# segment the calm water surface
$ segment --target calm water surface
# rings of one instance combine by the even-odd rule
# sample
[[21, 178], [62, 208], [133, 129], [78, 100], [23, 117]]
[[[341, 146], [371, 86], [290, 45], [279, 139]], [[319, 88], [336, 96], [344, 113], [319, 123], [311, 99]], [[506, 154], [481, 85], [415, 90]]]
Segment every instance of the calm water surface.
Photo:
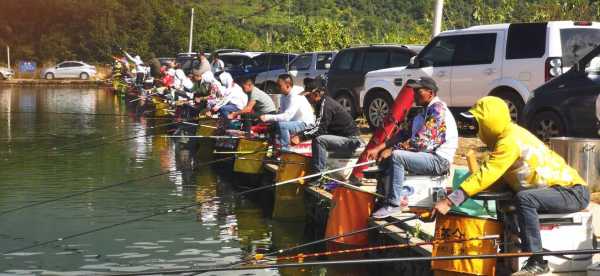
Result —
[[[285, 248], [301, 241], [304, 227], [303, 223], [284, 223], [270, 220], [255, 202], [248, 200], [235, 200], [228, 196], [234, 192], [227, 178], [207, 168], [192, 172], [180, 169], [186, 167], [185, 160], [172, 141], [147, 128], [166, 121], [130, 117], [122, 104], [109, 90], [95, 89], [42, 88], [0, 88], [0, 212], [35, 202], [171, 170], [165, 175], [14, 212], [0, 216], [0, 248], [3, 252], [147, 215], [171, 208], [220, 197], [219, 201], [208, 203], [183, 211], [117, 227], [49, 245], [0, 256], [0, 275], [29, 274], [85, 275], [94, 272], [140, 272], [161, 269], [183, 269], [221, 265], [241, 259], [262, 248]], [[277, 275], [320, 274], [321, 269], [310, 272], [263, 270], [218, 274], [223, 275]], [[114, 139], [140, 136], [117, 143]]]

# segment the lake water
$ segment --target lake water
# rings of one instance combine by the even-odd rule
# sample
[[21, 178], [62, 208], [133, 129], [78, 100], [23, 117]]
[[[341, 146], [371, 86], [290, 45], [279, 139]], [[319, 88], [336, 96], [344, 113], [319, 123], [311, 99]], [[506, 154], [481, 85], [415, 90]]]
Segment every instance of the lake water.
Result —
[[[164, 269], [200, 268], [227, 264], [244, 258], [261, 249], [284, 248], [302, 242], [304, 225], [300, 222], [280, 222], [269, 219], [262, 208], [250, 200], [235, 200], [230, 195], [235, 192], [227, 177], [215, 173], [209, 166], [194, 172], [185, 169], [185, 159], [171, 140], [160, 136], [160, 131], [148, 130], [151, 126], [168, 122], [150, 118], [137, 118], [127, 112], [120, 100], [109, 91], [101, 89], [39, 88], [0, 88], [0, 213], [25, 205], [99, 187], [163, 172], [172, 171], [164, 175], [0, 215], [0, 250], [4, 252], [55, 239], [177, 207], [200, 202], [199, 206], [182, 211], [116, 227], [75, 238], [0, 256], [0, 274], [86, 275], [95, 272], [140, 272]], [[209, 275], [279, 275], [322, 274], [325, 270], [315, 269], [309, 272], [268, 270], [221, 273]], [[216, 196], [220, 200], [207, 203], [200, 203]], [[132, 139], [114, 140], [136, 136]]]

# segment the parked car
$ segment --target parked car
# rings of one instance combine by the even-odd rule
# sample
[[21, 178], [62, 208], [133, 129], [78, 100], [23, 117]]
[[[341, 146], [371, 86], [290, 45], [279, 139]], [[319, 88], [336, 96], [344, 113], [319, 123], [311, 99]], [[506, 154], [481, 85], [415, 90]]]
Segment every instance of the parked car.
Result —
[[289, 73], [292, 77], [295, 85], [303, 86], [304, 79], [313, 79], [320, 75], [327, 73], [331, 66], [332, 61], [336, 54], [336, 52], [330, 51], [325, 52], [313, 52], [301, 54], [292, 61], [289, 66], [289, 71], [285, 68], [267, 71], [259, 74], [255, 77], [255, 82], [259, 87], [263, 87], [267, 92], [272, 93], [278, 76], [285, 73]]
[[47, 69], [42, 70], [41, 77], [46, 79], [65, 78], [77, 78], [85, 80], [95, 77], [96, 73], [96, 67], [80, 61], [65, 61], [60, 63], [53, 67], [45, 68]]
[[246, 76], [254, 78], [259, 74], [267, 71], [287, 68], [288, 64], [297, 56], [296, 54], [278, 53], [262, 53], [252, 58], [247, 64], [241, 68], [232, 68], [226, 71], [230, 73], [236, 80], [243, 76]]
[[5, 67], [0, 67], [0, 80], [10, 80], [14, 76], [14, 72], [12, 69]]
[[574, 63], [569, 71], [537, 88], [532, 93], [533, 97], [525, 105], [520, 123], [542, 139], [546, 140], [551, 137], [566, 136], [596, 138], [600, 136], [600, 51], [600, 46], [596, 48]]
[[219, 58], [224, 62], [225, 67], [225, 71], [238, 70], [243, 70], [246, 65], [249, 65], [252, 58], [262, 53], [259, 52], [228, 52], [226, 53], [219, 54]]
[[435, 79], [440, 89], [439, 94], [450, 106], [455, 111], [463, 110], [471, 106], [482, 96], [493, 95], [503, 98], [509, 106], [512, 118], [517, 121], [532, 90], [554, 77], [558, 76], [571, 67], [573, 63], [600, 43], [600, 24], [595, 22], [554, 21], [542, 23], [524, 23], [485, 25], [443, 32], [430, 41], [426, 47], [416, 56], [406, 68], [397, 68], [372, 72], [368, 73], [364, 91], [361, 94], [361, 103], [367, 115], [367, 119], [372, 126], [378, 126], [389, 109], [389, 105], [407, 79], [429, 76]]
[[178, 53], [176, 56], [175, 61], [177, 64], [181, 64], [181, 67], [183, 71], [187, 74], [191, 73], [193, 68], [198, 66], [199, 62], [198, 53], [192, 52], [188, 53]]
[[409, 63], [410, 58], [416, 55], [417, 51], [406, 46], [400, 45], [369, 45], [349, 48], [341, 50], [336, 56], [333, 62], [332, 66], [327, 75], [327, 88], [329, 95], [340, 102], [355, 118], [361, 111], [359, 97], [365, 83], [365, 75], [368, 72], [385, 68], [405, 66]]

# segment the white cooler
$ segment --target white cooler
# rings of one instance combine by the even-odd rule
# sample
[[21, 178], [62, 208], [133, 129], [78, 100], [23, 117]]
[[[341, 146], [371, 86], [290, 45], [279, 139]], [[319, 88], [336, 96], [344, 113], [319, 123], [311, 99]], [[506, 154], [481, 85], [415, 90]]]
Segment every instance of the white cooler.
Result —
[[[540, 214], [540, 220], [542, 244], [543, 248], [552, 251], [565, 250], [593, 249], [592, 238], [592, 216], [591, 212], [579, 212], [570, 214]], [[571, 260], [553, 256], [545, 256], [544, 259], [548, 261], [550, 268], [552, 272], [585, 272], [592, 263], [592, 255], [567, 255]], [[527, 258], [519, 258], [519, 267], [521, 267]]]

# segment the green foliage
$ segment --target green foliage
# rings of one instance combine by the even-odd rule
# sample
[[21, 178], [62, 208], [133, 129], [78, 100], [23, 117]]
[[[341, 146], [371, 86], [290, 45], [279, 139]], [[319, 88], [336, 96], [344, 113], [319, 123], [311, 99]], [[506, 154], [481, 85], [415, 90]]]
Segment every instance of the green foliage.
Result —
[[[0, 12], [0, 47], [11, 45], [13, 60], [32, 59], [41, 62], [68, 59], [78, 59], [94, 62], [108, 62], [111, 56], [119, 54], [119, 46], [148, 60], [153, 57], [172, 56], [178, 52], [187, 51], [190, 14], [191, 7], [195, 8], [194, 35], [193, 50], [211, 51], [219, 48], [237, 48], [252, 50], [295, 52], [340, 49], [355, 44], [378, 43], [422, 44], [428, 43], [431, 36], [433, 1], [362, 0], [133, 0], [3, 0]], [[463, 28], [474, 25], [513, 22], [535, 22], [553, 20], [597, 20], [600, 15], [600, 2], [588, 0], [445, 0], [443, 29]]]

